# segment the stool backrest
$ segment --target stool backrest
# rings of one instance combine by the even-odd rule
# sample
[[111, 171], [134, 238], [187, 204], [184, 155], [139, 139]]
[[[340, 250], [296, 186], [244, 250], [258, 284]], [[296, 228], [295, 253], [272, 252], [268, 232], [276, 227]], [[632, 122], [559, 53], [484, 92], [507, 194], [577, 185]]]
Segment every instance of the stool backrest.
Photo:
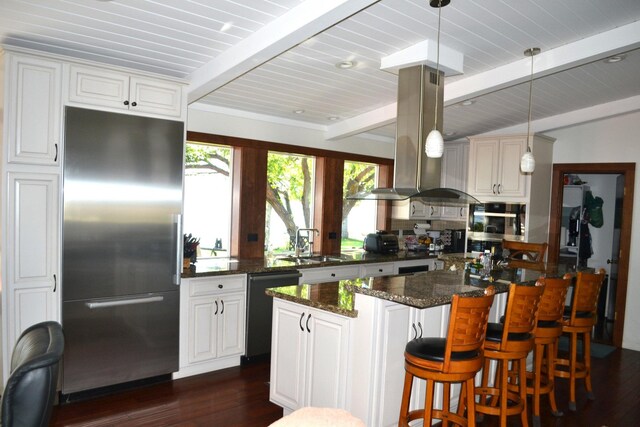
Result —
[[505, 316], [502, 339], [501, 340], [501, 350], [510, 350], [513, 341], [517, 341], [519, 345], [527, 340], [522, 338], [529, 336], [530, 340], [533, 340], [533, 335], [535, 331], [538, 317], [539, 305], [545, 286], [538, 280], [534, 286], [526, 285], [517, 285], [513, 282], [510, 286]]
[[546, 242], [542, 243], [533, 243], [516, 241], [502, 240], [502, 250], [507, 249], [509, 252], [507, 259], [509, 267], [516, 268], [528, 268], [541, 271], [545, 269], [544, 260], [548, 245]]
[[495, 290], [493, 286], [489, 286], [485, 291], [485, 295], [478, 297], [465, 297], [455, 294], [452, 299], [444, 359], [443, 372], [448, 372], [450, 365], [452, 353], [456, 353], [478, 351], [482, 348], [485, 339], [490, 310], [492, 304], [494, 299]]
[[590, 313], [594, 316], [587, 316], [590, 318], [595, 316], [597, 308], [597, 304], [601, 286], [602, 286], [606, 273], [604, 269], [600, 269], [597, 273], [590, 273], [578, 272], [572, 298], [570, 323], [574, 323], [581, 318], [584, 319], [586, 313]]
[[538, 321], [558, 321], [562, 319], [564, 312], [566, 297], [572, 278], [570, 274], [565, 274], [563, 278], [540, 278], [539, 281], [545, 286], [539, 306]]

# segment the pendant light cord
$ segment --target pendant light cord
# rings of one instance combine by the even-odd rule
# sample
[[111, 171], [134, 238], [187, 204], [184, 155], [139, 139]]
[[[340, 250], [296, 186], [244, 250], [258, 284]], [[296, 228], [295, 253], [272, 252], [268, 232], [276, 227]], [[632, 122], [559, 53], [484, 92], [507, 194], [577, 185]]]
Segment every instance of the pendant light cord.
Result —
[[529, 110], [528, 117], [527, 140], [527, 151], [531, 153], [530, 140], [530, 130], [531, 126], [532, 108], [532, 92], [533, 70], [533, 62], [534, 52], [531, 48], [531, 71], [530, 76], [529, 99]]
[[439, 68], [440, 34], [441, 20], [442, 0], [438, 0], [438, 20], [437, 43], [437, 56], [436, 81], [437, 88], [436, 93], [436, 98], [434, 120], [434, 125], [433, 129], [436, 130], [437, 128], [438, 103], [438, 97], [440, 82]]

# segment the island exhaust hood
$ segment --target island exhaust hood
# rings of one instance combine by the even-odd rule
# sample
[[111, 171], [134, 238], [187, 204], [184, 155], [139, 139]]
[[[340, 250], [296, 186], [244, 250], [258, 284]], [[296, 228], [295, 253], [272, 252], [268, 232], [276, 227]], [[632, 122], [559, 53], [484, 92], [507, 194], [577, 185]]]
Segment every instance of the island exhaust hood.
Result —
[[[466, 193], [455, 189], [441, 188], [441, 158], [430, 158], [425, 154], [424, 145], [426, 137], [433, 127], [436, 100], [438, 96], [438, 104], [443, 106], [443, 84], [437, 85], [436, 70], [424, 65], [417, 65], [399, 70], [397, 104], [396, 139], [394, 161], [394, 182], [392, 188], [378, 188], [368, 192], [361, 192], [347, 198], [358, 200], [402, 200], [419, 198], [431, 203], [445, 203], [449, 205], [465, 205], [471, 203], [478, 203], [479, 201]], [[442, 130], [443, 108], [438, 110], [437, 129]]]

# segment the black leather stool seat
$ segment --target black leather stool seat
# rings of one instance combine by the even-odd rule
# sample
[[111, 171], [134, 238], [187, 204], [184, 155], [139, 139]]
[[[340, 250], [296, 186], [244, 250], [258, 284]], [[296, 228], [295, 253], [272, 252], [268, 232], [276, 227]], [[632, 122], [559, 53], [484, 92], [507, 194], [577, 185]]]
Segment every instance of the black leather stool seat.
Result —
[[[446, 345], [446, 338], [428, 337], [430, 338], [420, 338], [410, 341], [406, 346], [405, 351], [413, 356], [432, 361], [440, 362], [444, 362], [444, 357]], [[476, 358], [480, 353], [480, 351], [468, 351], [464, 352], [451, 352], [451, 361], [459, 361]]]
[[[588, 318], [592, 316], [594, 312], [586, 311], [576, 311], [575, 316], [577, 318]], [[571, 315], [571, 307], [565, 307], [564, 313], [563, 315], [563, 319], [568, 320], [570, 319]]]
[[544, 320], [539, 320], [537, 324], [538, 329], [539, 328], [558, 328], [562, 326], [561, 322], [556, 321]]
[[[485, 340], [493, 342], [500, 342], [502, 339], [504, 324], [502, 323], [488, 323], [486, 336]], [[528, 333], [508, 333], [508, 340], [513, 341], [525, 341], [531, 339], [532, 335]]]

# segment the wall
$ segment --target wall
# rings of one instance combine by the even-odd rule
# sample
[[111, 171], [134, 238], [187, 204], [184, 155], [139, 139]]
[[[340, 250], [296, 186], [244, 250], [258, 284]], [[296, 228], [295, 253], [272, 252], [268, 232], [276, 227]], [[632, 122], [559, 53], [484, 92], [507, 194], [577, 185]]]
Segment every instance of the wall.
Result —
[[[555, 138], [553, 158], [554, 163], [595, 163], [614, 162], [619, 163], [636, 162], [640, 161], [640, 111], [608, 119], [600, 120], [553, 131], [544, 131], [545, 134]], [[629, 257], [631, 262], [629, 268], [625, 325], [625, 332], [623, 338], [623, 347], [629, 349], [640, 351], [640, 336], [637, 332], [640, 328], [640, 263], [634, 262], [637, 258], [640, 245], [640, 171], [636, 170], [635, 184], [636, 195], [633, 204], [633, 211], [631, 245]]]
[[365, 155], [387, 158], [394, 158], [394, 146], [393, 142], [354, 137], [333, 141], [325, 141], [324, 132], [320, 126], [310, 127], [300, 127], [300, 122], [284, 120], [280, 123], [269, 122], [267, 118], [262, 119], [257, 115], [252, 118], [244, 118], [216, 112], [212, 112], [201, 109], [197, 106], [189, 106], [187, 125], [188, 131], [200, 132], [218, 135], [224, 135], [287, 144]]

